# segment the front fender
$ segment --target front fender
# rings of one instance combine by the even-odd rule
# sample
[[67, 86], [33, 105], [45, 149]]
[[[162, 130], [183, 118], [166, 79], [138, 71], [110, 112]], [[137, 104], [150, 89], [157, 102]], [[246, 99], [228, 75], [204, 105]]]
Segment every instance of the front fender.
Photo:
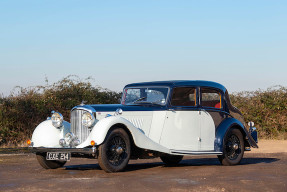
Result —
[[101, 145], [104, 141], [108, 132], [113, 126], [117, 124], [121, 124], [125, 126], [129, 131], [133, 139], [136, 146], [141, 148], [158, 151], [166, 153], [170, 153], [169, 149], [166, 148], [153, 141], [144, 134], [141, 130], [137, 128], [130, 122], [126, 119], [119, 116], [112, 116], [103, 119], [98, 122], [93, 128], [90, 134], [87, 139], [83, 143], [76, 147], [78, 148], [82, 148], [90, 145], [91, 140], [95, 141], [96, 145]]
[[[258, 146], [251, 136], [249, 132], [245, 129], [243, 124], [238, 120], [234, 118], [227, 118], [219, 125], [216, 131], [215, 141], [214, 145], [215, 147], [215, 151], [220, 152], [224, 151], [223, 150], [223, 146], [224, 138], [226, 134], [230, 128], [235, 127], [239, 128], [244, 134], [245, 132], [244, 138], [249, 144], [249, 145], [253, 147], [258, 148]], [[246, 136], [247, 138], [247, 139], [245, 138]]]
[[46, 120], [39, 124], [35, 129], [33, 133], [32, 138], [33, 147], [54, 147], [52, 148], [61, 147], [59, 144], [59, 140], [64, 137], [65, 134], [69, 132], [70, 132], [70, 123], [63, 121], [63, 123], [62, 127], [58, 128], [54, 127], [51, 120]]

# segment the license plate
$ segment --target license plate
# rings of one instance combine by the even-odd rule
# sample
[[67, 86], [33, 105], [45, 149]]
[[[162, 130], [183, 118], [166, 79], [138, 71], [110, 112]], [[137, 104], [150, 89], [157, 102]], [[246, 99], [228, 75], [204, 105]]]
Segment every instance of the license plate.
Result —
[[71, 153], [63, 152], [47, 152], [46, 159], [47, 160], [56, 160], [65, 161], [69, 161], [71, 157]]

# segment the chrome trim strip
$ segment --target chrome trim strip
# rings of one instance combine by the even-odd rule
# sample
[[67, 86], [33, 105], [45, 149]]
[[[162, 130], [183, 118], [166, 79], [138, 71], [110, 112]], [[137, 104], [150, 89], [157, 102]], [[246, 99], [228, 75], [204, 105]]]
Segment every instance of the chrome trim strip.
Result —
[[222, 155], [222, 152], [210, 151], [196, 151], [180, 150], [171, 150], [170, 152], [174, 154], [190, 155]]
[[71, 113], [73, 110], [79, 109], [77, 110], [83, 110], [87, 111], [91, 113], [96, 113], [96, 110], [92, 107], [88, 105], [84, 105], [86, 106], [76, 106], [71, 109]]

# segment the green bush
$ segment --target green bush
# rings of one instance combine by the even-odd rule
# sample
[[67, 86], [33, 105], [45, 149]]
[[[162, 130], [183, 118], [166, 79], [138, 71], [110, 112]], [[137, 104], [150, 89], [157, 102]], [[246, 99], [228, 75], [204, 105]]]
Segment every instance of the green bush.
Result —
[[258, 130], [260, 138], [269, 139], [287, 139], [287, 88], [280, 86], [276, 86], [267, 89], [266, 91], [261, 90], [255, 91], [248, 91], [236, 93], [231, 95], [230, 97], [233, 105], [237, 107], [242, 112], [246, 122], [253, 121]]
[[25, 141], [31, 137], [33, 131], [37, 125], [51, 115], [52, 110], [61, 112], [65, 119], [69, 122], [70, 111], [74, 106], [79, 105], [82, 101], [86, 101], [86, 103], [95, 104], [101, 104], [118, 103], [122, 94], [99, 87], [96, 87], [91, 84], [91, 79], [84, 80], [84, 81], [75, 76], [69, 76], [57, 82], [52, 85], [40, 86], [25, 88], [18, 87], [18, 93], [13, 93], [8, 97], [4, 97], [0, 98], [0, 146], [3, 145], [11, 146], [22, 145], [24, 141]]
[[[19, 146], [23, 145], [25, 141], [31, 137], [33, 131], [37, 125], [51, 115], [52, 110], [61, 112], [66, 120], [69, 121], [70, 111], [74, 106], [79, 105], [82, 101], [86, 101], [91, 104], [100, 104], [119, 103], [121, 93], [108, 90], [97, 86], [93, 86], [90, 79], [82, 80], [75, 76], [69, 76], [51, 85], [39, 86], [27, 88], [18, 87], [14, 93], [7, 97], [0, 97], [0, 146]], [[241, 92], [229, 95], [233, 105], [240, 109], [244, 116], [246, 122], [253, 121], [258, 129], [260, 138], [271, 139], [287, 139], [287, 88], [279, 86], [270, 88], [265, 91], [260, 90], [249, 92]]]

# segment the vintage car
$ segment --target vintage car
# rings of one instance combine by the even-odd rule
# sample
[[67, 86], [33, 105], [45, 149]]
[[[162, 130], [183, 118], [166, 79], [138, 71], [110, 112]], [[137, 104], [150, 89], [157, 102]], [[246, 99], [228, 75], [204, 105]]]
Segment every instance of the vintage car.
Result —
[[58, 112], [52, 112], [52, 116], [37, 126], [33, 133], [32, 138], [28, 143], [31, 149], [36, 155], [38, 162], [43, 168], [52, 169], [61, 167], [73, 157], [97, 158], [101, 168], [107, 172], [117, 172], [123, 170], [131, 159], [160, 157], [163, 162], [168, 165], [176, 165], [181, 161], [184, 155], [217, 155], [222, 165], [234, 165], [239, 164], [245, 151], [250, 151], [252, 146], [257, 148], [257, 134], [254, 123], [250, 122], [247, 128], [242, 115], [238, 109], [231, 105], [228, 93], [225, 87], [218, 83], [207, 81], [160, 81], [129, 84], [124, 87], [120, 104], [88, 105], [82, 104], [71, 109], [70, 123], [63, 120], [63, 116]]

